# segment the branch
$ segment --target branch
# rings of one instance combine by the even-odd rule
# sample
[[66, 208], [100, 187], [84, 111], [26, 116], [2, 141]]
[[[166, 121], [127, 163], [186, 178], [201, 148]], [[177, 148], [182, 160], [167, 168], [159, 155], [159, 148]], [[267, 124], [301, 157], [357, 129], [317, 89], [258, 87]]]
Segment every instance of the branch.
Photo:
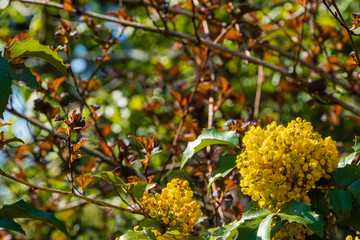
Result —
[[[66, 136], [63, 135], [53, 129], [49, 128], [39, 121], [22, 114], [12, 109], [10, 109], [6, 107], [5, 110], [25, 120], [26, 120], [33, 125], [38, 127], [46, 131], [52, 135], [53, 136], [66, 140]], [[119, 166], [112, 158], [107, 156], [100, 152], [83, 145], [80, 149], [81, 149], [86, 153], [93, 156], [100, 158], [101, 160], [114, 167], [118, 167]]]
[[101, 201], [96, 200], [91, 198], [76, 194], [71, 192], [63, 191], [55, 189], [43, 187], [33, 184], [30, 183], [24, 180], [6, 173], [2, 170], [0, 168], [0, 175], [1, 175], [12, 180], [20, 183], [34, 189], [37, 189], [48, 192], [55, 193], [72, 197], [78, 198], [86, 201], [90, 203], [105, 207], [111, 208], [119, 210], [126, 212], [142, 215], [144, 215], [143, 213], [138, 211], [125, 208], [114, 205]]
[[[80, 14], [85, 15], [106, 21], [122, 24], [124, 26], [132, 27], [155, 33], [159, 33], [163, 35], [168, 35], [182, 39], [185, 39], [196, 44], [199, 42], [199, 40], [194, 36], [175, 31], [152, 27], [129, 21], [119, 19], [103, 15], [98, 13], [87, 11], [77, 10], [73, 10], [72, 13], [80, 15]], [[202, 44], [211, 48], [219, 50], [220, 52], [224, 52], [248, 61], [257, 65], [261, 65], [276, 72], [280, 73], [287, 77], [291, 78], [306, 86], [308, 84], [307, 80], [296, 75], [284, 69], [263, 61], [260, 59], [250, 56], [249, 56], [244, 53], [230, 49], [221, 45], [216, 44], [208, 40], [201, 38], [199, 39]], [[340, 105], [344, 108], [356, 115], [360, 117], [360, 110], [332, 96], [332, 100], [334, 104]], [[37, 4], [56, 8], [63, 9], [63, 5], [58, 3], [38, 1], [32, 0], [14, 0], [26, 3]]]

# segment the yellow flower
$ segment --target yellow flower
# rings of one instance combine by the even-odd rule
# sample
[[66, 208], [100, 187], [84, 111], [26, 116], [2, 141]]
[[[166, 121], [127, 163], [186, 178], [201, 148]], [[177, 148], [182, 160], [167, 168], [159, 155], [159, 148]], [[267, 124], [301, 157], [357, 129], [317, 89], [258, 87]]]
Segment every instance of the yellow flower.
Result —
[[[350, 235], [348, 235], [345, 240], [353, 240], [353, 237]], [[356, 235], [355, 240], [360, 240], [359, 237], [358, 238]]]
[[314, 234], [314, 232], [310, 230], [310, 229], [299, 223], [293, 222], [292, 223], [288, 222], [284, 224], [277, 233], [276, 233], [272, 239], [273, 240], [290, 240], [288, 239], [295, 240], [305, 240], [306, 236], [306, 234], [310, 235]]
[[339, 161], [339, 154], [336, 147], [336, 142], [329, 137], [323, 139], [320, 134], [314, 131], [310, 122], [299, 118], [290, 122], [287, 127], [280, 125], [279, 126], [274, 122], [268, 125], [266, 130], [259, 127], [253, 127], [244, 135], [243, 142], [247, 149], [237, 157], [237, 166], [243, 178], [240, 183], [243, 193], [249, 195], [254, 201], [258, 201], [259, 206], [267, 209], [271, 211], [276, 211], [286, 202], [292, 199], [310, 204], [310, 198], [306, 195], [311, 189], [315, 188], [315, 183], [321, 178], [330, 178], [329, 173], [336, 169]]
[[168, 186], [162, 190], [161, 194], [156, 193], [155, 196], [151, 193], [144, 193], [142, 199], [139, 203], [144, 210], [152, 217], [159, 219], [166, 226], [168, 230], [177, 230], [183, 233], [189, 233], [195, 225], [198, 220], [202, 215], [199, 205], [192, 199], [193, 193], [189, 186], [189, 182], [185, 180], [176, 178], [166, 185]]

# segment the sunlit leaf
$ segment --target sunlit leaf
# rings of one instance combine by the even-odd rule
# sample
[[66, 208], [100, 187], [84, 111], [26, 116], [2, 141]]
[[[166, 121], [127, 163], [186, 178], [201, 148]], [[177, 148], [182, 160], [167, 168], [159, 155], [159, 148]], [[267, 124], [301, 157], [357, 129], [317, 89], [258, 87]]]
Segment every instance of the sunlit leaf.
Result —
[[9, 47], [6, 47], [5, 53], [5, 57], [11, 62], [19, 58], [28, 57], [35, 57], [40, 58], [50, 63], [56, 68], [63, 74], [67, 77], [67, 71], [62, 59], [58, 57], [57, 53], [55, 51], [51, 50], [49, 46], [42, 45], [37, 41], [32, 38], [29, 38], [22, 41], [17, 41], [19, 40], [14, 39], [12, 43]]
[[223, 132], [218, 130], [214, 127], [213, 127], [209, 129], [204, 129], [202, 133], [195, 141], [191, 142], [189, 142], [187, 147], [184, 152], [183, 155], [181, 162], [181, 169], [185, 165], [188, 160], [197, 152], [205, 147], [212, 145], [218, 144], [234, 146], [235, 147], [239, 147], [239, 140], [237, 136], [235, 131], [225, 131]]

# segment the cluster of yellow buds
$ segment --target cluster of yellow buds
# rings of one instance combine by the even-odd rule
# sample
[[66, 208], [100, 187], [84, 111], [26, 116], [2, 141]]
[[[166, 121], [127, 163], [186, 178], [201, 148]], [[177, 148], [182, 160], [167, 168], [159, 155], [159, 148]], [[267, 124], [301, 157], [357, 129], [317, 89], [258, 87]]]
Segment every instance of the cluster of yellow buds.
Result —
[[305, 240], [306, 236], [306, 234], [309, 235], [311, 235], [315, 233], [305, 226], [299, 223], [293, 222], [286, 222], [281, 228], [274, 236], [272, 239], [275, 240]]
[[[348, 235], [345, 240], [353, 240], [353, 237], [350, 235]], [[354, 240], [360, 240], [360, 238], [356, 236]]]
[[162, 190], [161, 194], [157, 193], [154, 195], [151, 193], [145, 192], [140, 203], [141, 206], [151, 217], [159, 219], [161, 223], [165, 224], [168, 230], [177, 230], [183, 233], [189, 233], [195, 225], [198, 220], [202, 215], [200, 207], [195, 200], [192, 200], [193, 192], [189, 186], [189, 181], [177, 178], [167, 184], [167, 187]]
[[310, 198], [306, 195], [311, 189], [315, 188], [315, 182], [322, 178], [330, 178], [329, 173], [333, 172], [337, 167], [339, 160], [339, 154], [336, 147], [336, 142], [329, 137], [322, 139], [321, 135], [313, 130], [311, 123], [298, 118], [289, 123], [287, 127], [280, 125], [279, 126], [274, 122], [268, 125], [266, 131], [260, 127], [252, 127], [245, 135], [243, 139], [246, 149], [237, 159], [237, 166], [243, 178], [240, 183], [243, 193], [249, 195], [254, 201], [258, 201], [259, 206], [267, 209], [271, 211], [276, 211], [286, 202], [292, 199], [310, 204]]

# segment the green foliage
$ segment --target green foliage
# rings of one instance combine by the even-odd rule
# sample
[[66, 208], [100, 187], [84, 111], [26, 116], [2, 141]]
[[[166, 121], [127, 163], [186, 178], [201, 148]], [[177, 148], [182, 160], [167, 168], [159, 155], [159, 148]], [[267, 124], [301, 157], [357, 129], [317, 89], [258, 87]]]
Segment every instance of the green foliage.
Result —
[[37, 41], [32, 38], [28, 38], [22, 41], [18, 41], [15, 38], [11, 45], [6, 48], [5, 54], [5, 58], [8, 59], [10, 63], [18, 59], [26, 57], [35, 57], [43, 59], [51, 64], [60, 71], [63, 75], [68, 76], [67, 71], [62, 59], [58, 57], [57, 53], [55, 51], [51, 50], [49, 46], [42, 45]]
[[2, 93], [0, 95], [0, 118], [3, 118], [3, 113], [7, 104], [8, 104], [8, 99], [11, 94], [11, 80], [12, 80], [9, 73], [10, 69], [10, 67], [8, 65], [8, 61], [1, 56], [1, 51], [0, 53], [0, 88]]
[[216, 166], [212, 176], [209, 180], [208, 189], [208, 194], [212, 183], [213, 183], [219, 178], [227, 176], [235, 167], [236, 165], [236, 159], [238, 154], [232, 154], [234, 155], [229, 155], [222, 157], [219, 158], [219, 161]]
[[56, 227], [68, 237], [70, 236], [63, 222], [57, 219], [53, 213], [48, 213], [36, 208], [20, 199], [19, 201], [13, 204], [8, 205], [4, 205], [0, 210], [0, 221], [1, 227], [7, 228], [21, 233], [25, 234], [21, 226], [13, 221], [14, 218], [26, 218], [43, 221]]
[[209, 146], [217, 144], [228, 145], [236, 147], [239, 147], [239, 141], [235, 131], [228, 131], [222, 132], [218, 130], [214, 127], [213, 127], [209, 129], [204, 129], [202, 133], [195, 141], [191, 142], [189, 142], [183, 154], [183, 156], [181, 162], [181, 168], [185, 167], [184, 166], [191, 157], [200, 150], [208, 146]]

